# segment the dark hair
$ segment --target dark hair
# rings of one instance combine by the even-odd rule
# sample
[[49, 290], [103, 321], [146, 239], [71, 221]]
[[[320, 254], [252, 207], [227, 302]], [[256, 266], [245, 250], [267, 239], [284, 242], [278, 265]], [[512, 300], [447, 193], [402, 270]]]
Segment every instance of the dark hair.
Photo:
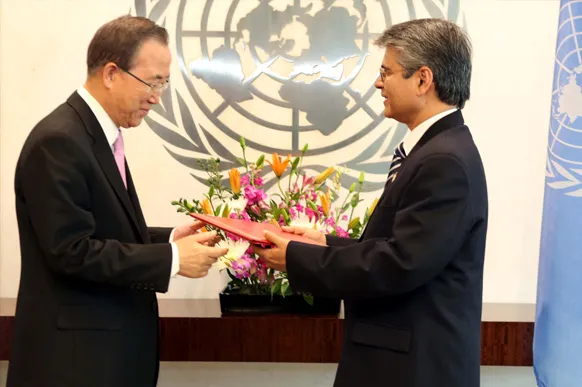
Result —
[[143, 17], [126, 16], [122, 16], [111, 21], [103, 25], [95, 34], [89, 45], [87, 55], [87, 71], [90, 76], [97, 70], [110, 62], [114, 62], [121, 68], [128, 71], [133, 65], [136, 53], [143, 43], [150, 39], [155, 39], [167, 46], [169, 39], [167, 30], [148, 19]]
[[422, 66], [426, 66], [432, 70], [437, 94], [440, 100], [448, 104], [463, 108], [465, 103], [470, 98], [471, 60], [472, 47], [469, 39], [462, 29], [452, 22], [440, 19], [418, 19], [397, 24], [386, 30], [374, 43], [381, 47], [391, 47], [397, 50], [400, 54], [398, 63], [405, 69], [403, 76], [407, 79]]

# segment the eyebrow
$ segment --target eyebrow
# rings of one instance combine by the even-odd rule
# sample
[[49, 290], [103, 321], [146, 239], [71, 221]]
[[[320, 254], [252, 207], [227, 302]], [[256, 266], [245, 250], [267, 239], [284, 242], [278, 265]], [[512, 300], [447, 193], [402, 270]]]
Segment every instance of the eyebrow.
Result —
[[163, 76], [159, 74], [156, 74], [156, 75], [152, 77], [155, 80], [164, 80], [162, 79], [166, 78], [166, 80], [168, 83], [170, 79], [170, 75], [169, 75], [166, 77]]

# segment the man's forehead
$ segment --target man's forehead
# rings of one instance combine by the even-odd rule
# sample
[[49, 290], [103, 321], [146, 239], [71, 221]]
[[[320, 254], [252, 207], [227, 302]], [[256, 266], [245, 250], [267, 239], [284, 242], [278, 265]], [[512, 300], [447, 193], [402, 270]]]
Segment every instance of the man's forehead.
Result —
[[399, 54], [397, 50], [390, 47], [388, 47], [385, 52], [385, 54], [383, 58], [382, 65], [383, 68], [389, 69], [393, 67], [398, 63], [397, 61]]
[[137, 62], [149, 62], [153, 63], [158, 62], [171, 62], [171, 53], [169, 47], [158, 42], [149, 40], [143, 43], [139, 48], [136, 53], [135, 57]]
[[167, 79], [170, 75], [171, 55], [152, 55], [146, 52], [142, 52], [136, 56], [134, 64], [134, 68], [138, 71], [142, 71], [148, 74], [146, 75], [152, 79]]

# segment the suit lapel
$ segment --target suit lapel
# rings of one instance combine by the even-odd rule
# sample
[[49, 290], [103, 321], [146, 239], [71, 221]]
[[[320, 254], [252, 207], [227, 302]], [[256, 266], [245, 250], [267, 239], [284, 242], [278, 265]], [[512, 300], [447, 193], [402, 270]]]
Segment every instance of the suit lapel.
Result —
[[128, 165], [126, 160], [126, 170], [127, 186], [127, 190], [130, 200], [135, 211], [137, 223], [144, 243], [151, 243], [151, 242], [145, 219], [143, 215], [135, 187], [131, 175]]
[[442, 133], [447, 130], [460, 126], [464, 124], [464, 119], [460, 110], [456, 110], [440, 119], [433, 124], [419, 140], [417, 144], [413, 148], [407, 156], [407, 158], [409, 157], [417, 151], [434, 137]]
[[93, 152], [109, 182], [123, 206], [135, 229], [137, 236], [138, 234], [145, 244], [144, 236], [137, 218], [136, 213], [117, 167], [114, 157], [104, 132], [95, 116], [89, 107], [81, 97], [75, 91], [68, 100], [68, 103], [76, 110], [83, 122], [88, 132], [94, 140], [93, 147]]

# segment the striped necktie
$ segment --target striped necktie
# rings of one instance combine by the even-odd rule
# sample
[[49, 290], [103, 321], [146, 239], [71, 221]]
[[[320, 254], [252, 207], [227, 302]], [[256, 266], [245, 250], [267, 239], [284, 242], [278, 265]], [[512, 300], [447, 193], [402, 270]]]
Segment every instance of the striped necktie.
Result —
[[395, 148], [394, 153], [389, 172], [387, 180], [393, 182], [397, 176], [398, 170], [406, 156], [406, 153], [404, 149], [403, 143], [400, 143], [398, 147]]

